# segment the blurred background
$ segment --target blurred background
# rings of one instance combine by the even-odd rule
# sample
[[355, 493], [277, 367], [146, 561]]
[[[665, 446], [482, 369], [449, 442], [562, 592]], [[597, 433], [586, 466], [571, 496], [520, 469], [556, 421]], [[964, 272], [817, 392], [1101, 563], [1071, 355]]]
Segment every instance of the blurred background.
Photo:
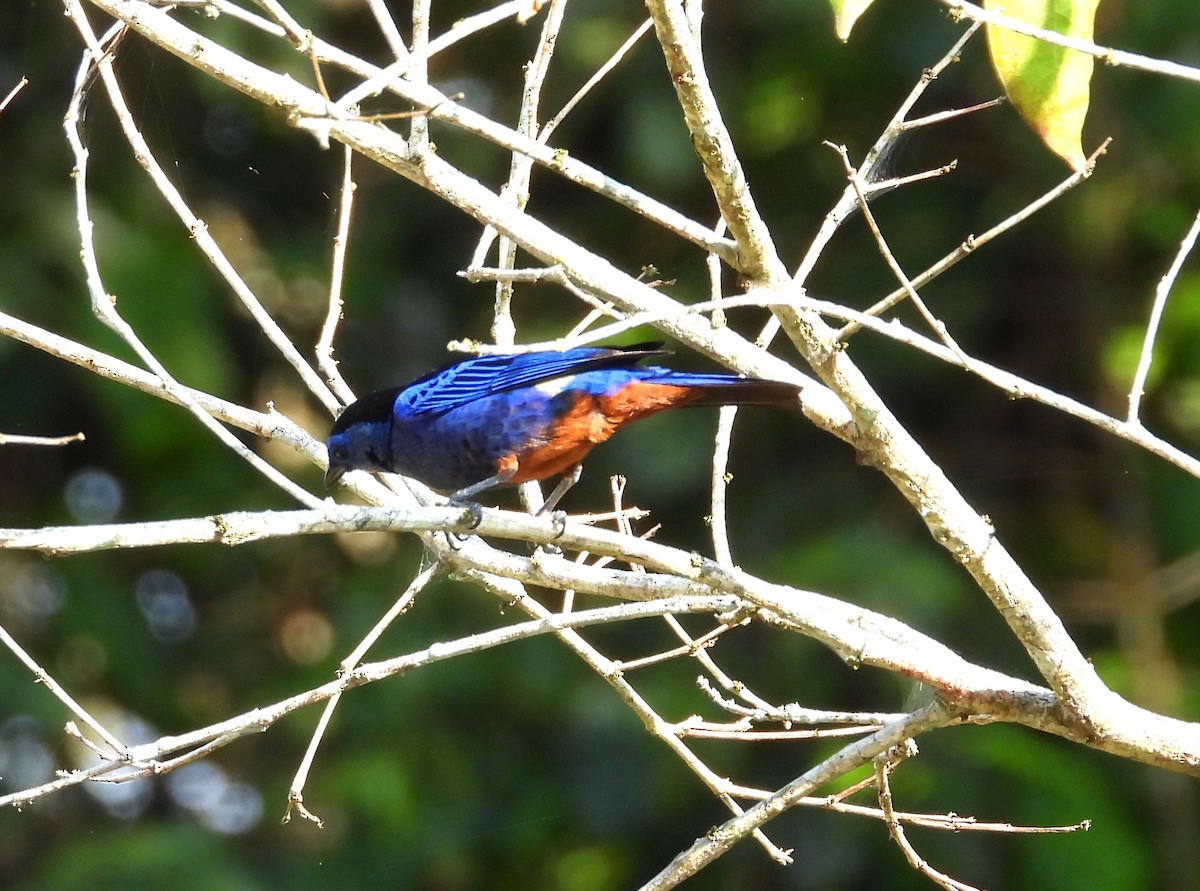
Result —
[[[289, 784], [318, 715], [310, 708], [197, 764], [152, 781], [82, 787], [0, 815], [0, 874], [11, 889], [250, 889], [271, 888], [636, 888], [727, 813], [598, 679], [550, 639], [440, 663], [347, 695], [319, 754], [304, 799], [326, 824], [280, 823]], [[0, 622], [88, 708], [129, 743], [201, 726], [320, 684], [404, 588], [422, 556], [411, 536], [360, 536], [103, 553], [57, 559], [0, 552]], [[1050, 598], [1109, 684], [1142, 706], [1197, 721], [1200, 483], [1136, 447], [864, 333], [850, 353]], [[968, 352], [1109, 412], [1122, 414], [1153, 292], [1200, 203], [1200, 86], [1104, 66], [1096, 72], [1084, 150], [1115, 138], [1094, 178], [922, 291]], [[1193, 889], [1199, 872], [1197, 783], [1013, 726], [937, 732], [894, 777], [897, 807], [1040, 825], [1092, 820], [1090, 832], [1063, 836], [909, 833], [937, 868], [986, 889]], [[704, 21], [708, 66], [760, 207], [793, 269], [845, 182], [831, 139], [860, 159], [920, 75], [962, 32], [935, 4], [879, 0], [843, 46], [824, 1], [709, 4]], [[856, 465], [849, 449], [795, 417], [746, 410], [734, 434], [730, 512], [735, 558], [750, 572], [893, 614], [983, 664], [1034, 680], [1033, 667], [990, 606], [880, 475]], [[132, 35], [117, 59], [129, 104], [164, 166], [275, 317], [307, 352], [323, 319], [342, 156]], [[295, 506], [175, 408], [9, 341], [0, 339], [0, 433], [87, 435], [67, 448], [0, 447], [0, 526], [124, 522]], [[261, 410], [270, 401], [322, 438], [329, 422], [216, 278], [131, 157], [97, 86], [84, 119], [101, 268], [122, 312], [181, 381]], [[79, 264], [69, 151], [60, 126], [80, 57], [80, 40], [56, 2], [17, 0], [0, 6], [0, 93], [31, 79], [0, 120], [0, 310], [133, 360], [90, 312]], [[493, 290], [462, 281], [479, 227], [399, 177], [361, 162], [338, 351], [344, 376], [359, 391], [402, 382], [445, 360], [450, 339], [488, 339]], [[1006, 106], [913, 134], [890, 161], [899, 175], [959, 160], [955, 174], [879, 198], [873, 210], [910, 275], [1049, 189], [1068, 173]], [[698, 219], [716, 222], [656, 44], [648, 38], [560, 127], [554, 143]], [[626, 501], [652, 510], [662, 542], [706, 552], [711, 411], [660, 417], [632, 428], [593, 455], [567, 509], [604, 510], [611, 473], [629, 477]], [[798, 862], [784, 870], [746, 843], [688, 884], [689, 889], [926, 889], [875, 821], [795, 811], [767, 828]], [[752, 627], [724, 637], [713, 654], [725, 669], [771, 700], [828, 708], [903, 709], [918, 693], [881, 671], [851, 671], [816, 642]], [[648, 265], [685, 301], [707, 297], [699, 251], [543, 171], [534, 171], [531, 211], [634, 274]], [[1165, 316], [1142, 414], [1151, 428], [1192, 454], [1200, 448], [1200, 258], [1181, 275]], [[64, 710], [7, 651], [0, 652], [0, 795], [45, 781], [84, 757], [63, 735]], [[508, 22], [435, 59], [431, 80], [478, 110], [512, 122], [541, 19], [525, 29]], [[642, 20], [642, 4], [575, 0], [554, 61], [542, 117], [556, 111]], [[1200, 8], [1191, 0], [1105, 1], [1097, 41], [1198, 66]], [[488, 594], [458, 582], [439, 581], [371, 653], [380, 659], [512, 620]], [[808, 284], [814, 294], [864, 308], [895, 286], [860, 218], [838, 235]], [[834, 749], [833, 743], [697, 744], [709, 764], [739, 781], [776, 788]], [[387, 52], [361, 2], [294, 0], [286, 5], [304, 26], [380, 63]], [[976, 103], [1000, 94], [979, 37], [924, 98], [919, 113]], [[579, 317], [576, 299], [549, 285], [521, 288], [515, 307], [519, 341], [557, 337]], [[688, 663], [669, 663], [632, 678], [666, 718], [712, 712]], [[179, 16], [309, 84], [307, 61], [231, 22]], [[440, 152], [495, 186], [507, 175], [507, 157], [441, 126], [433, 131]], [[671, 644], [660, 622], [597, 632], [608, 655], [631, 659]], [[282, 450], [255, 444], [300, 483], [320, 492], [320, 472]], [[437, 0], [437, 31], [479, 6]], [[753, 310], [730, 321], [751, 334], [766, 320]], [[712, 367], [683, 350], [679, 367]], [[326, 70], [332, 94], [350, 82]]]

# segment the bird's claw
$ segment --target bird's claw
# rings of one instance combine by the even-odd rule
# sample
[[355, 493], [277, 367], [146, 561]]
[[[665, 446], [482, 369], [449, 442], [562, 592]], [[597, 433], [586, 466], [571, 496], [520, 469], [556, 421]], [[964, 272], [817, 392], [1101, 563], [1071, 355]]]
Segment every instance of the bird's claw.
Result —
[[482, 506], [472, 501], [467, 504], [472, 521], [468, 529], [473, 530], [478, 529], [484, 519]]
[[[470, 515], [470, 522], [467, 528], [468, 533], [475, 530], [480, 526], [484, 519], [482, 505], [472, 501], [451, 497], [447, 502], [447, 506], [463, 508]], [[472, 536], [468, 534], [462, 534], [446, 531], [445, 533], [448, 547], [456, 552]]]
[[[553, 540], [560, 539], [565, 533], [566, 529], [567, 515], [565, 511], [555, 510], [548, 515], [554, 530]], [[543, 544], [535, 546], [532, 550], [542, 549], [545, 553], [560, 556], [564, 553], [561, 548], [548, 542]]]
[[459, 507], [463, 508], [469, 512], [471, 519], [471, 524], [467, 527], [468, 531], [476, 530], [482, 523], [484, 518], [482, 506], [476, 502], [452, 498], [446, 503], [450, 506]]

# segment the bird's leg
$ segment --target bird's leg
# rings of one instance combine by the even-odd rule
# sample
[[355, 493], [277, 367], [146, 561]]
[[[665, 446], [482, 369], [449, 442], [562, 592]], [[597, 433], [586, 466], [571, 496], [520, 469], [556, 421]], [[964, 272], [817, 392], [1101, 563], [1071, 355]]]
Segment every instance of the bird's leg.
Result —
[[502, 485], [512, 478], [518, 469], [514, 461], [511, 466], [505, 466], [496, 474], [481, 481], [458, 490], [450, 495], [448, 499], [449, 503], [460, 504], [469, 501], [472, 496], [491, 488]]
[[470, 512], [473, 520], [470, 529], [476, 529], [483, 521], [482, 507], [470, 499], [479, 493], [508, 482], [515, 474], [518, 468], [517, 461], [513, 457], [510, 461], [503, 461], [498, 472], [492, 476], [452, 493], [448, 498], [448, 504], [466, 506]]
[[[554, 489], [534, 516], [542, 516], [549, 513], [556, 532], [554, 538], [560, 538], [566, 532], [566, 512], [554, 509], [563, 496], [578, 482], [582, 473], [582, 463], [577, 463], [566, 473], [562, 477]], [[552, 553], [562, 553], [560, 549], [552, 545], [547, 545], [546, 550]]]
[[552, 512], [561, 499], [581, 478], [582, 470], [582, 463], [577, 463], [564, 474], [554, 489], [534, 516], [541, 516]]

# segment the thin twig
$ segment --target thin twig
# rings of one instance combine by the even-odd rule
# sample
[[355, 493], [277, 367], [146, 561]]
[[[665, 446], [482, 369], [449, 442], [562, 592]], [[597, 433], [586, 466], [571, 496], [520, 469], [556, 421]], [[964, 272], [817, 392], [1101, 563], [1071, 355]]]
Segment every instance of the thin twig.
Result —
[[927, 323], [947, 347], [965, 362], [967, 358], [961, 348], [948, 332], [943, 322], [934, 316], [918, 293], [891, 250], [871, 211], [858, 176], [849, 159], [848, 152], [845, 146], [825, 143], [837, 152], [842, 160], [845, 172], [858, 203], [859, 208], [876, 242], [878, 250], [898, 281], [911, 303], [916, 307]]
[[0, 102], [0, 113], [2, 113], [20, 92], [23, 89], [27, 86], [29, 82], [27, 77], [22, 76], [15, 86], [10, 90]]
[[70, 695], [50, 674], [41, 667], [4, 627], [0, 624], [0, 640], [34, 676], [36, 683], [43, 685], [73, 714], [99, 736], [112, 751], [100, 754], [104, 757], [113, 760], [125, 759], [129, 750], [127, 746], [114, 736]]
[[184, 397], [201, 407], [205, 413], [225, 423], [253, 433], [266, 439], [278, 439], [320, 465], [324, 460], [324, 447], [287, 418], [273, 409], [265, 413], [252, 410], [216, 397], [203, 391], [181, 386], [178, 391], [169, 390], [157, 376], [117, 358], [0, 312], [0, 333], [105, 378], [175, 404], [185, 405]]
[[[979, 25], [972, 25], [966, 29], [937, 63], [923, 71], [916, 84], [902, 102], [869, 151], [857, 171], [860, 181], [869, 183], [878, 179], [877, 171], [881, 160], [889, 154], [893, 145], [903, 130], [909, 113], [931, 84], [952, 64], [957, 61], [963, 48], [979, 29]], [[851, 187], [847, 186], [832, 209], [827, 213], [817, 234], [809, 246], [792, 279], [794, 284], [803, 286], [825, 248], [839, 227], [848, 217], [857, 203], [857, 197]], [[770, 343], [778, 331], [778, 320], [772, 319], [760, 335], [760, 342]]]
[[346, 257], [356, 185], [352, 173], [353, 150], [347, 145], [343, 153], [343, 174], [337, 231], [334, 237], [330, 279], [329, 303], [326, 318], [315, 348], [318, 366], [336, 395], [343, 403], [348, 404], [353, 398], [353, 393], [340, 373], [333, 355], [333, 341], [342, 312], [343, 303], [342, 294]]
[[[347, 675], [357, 667], [365, 655], [392, 622], [411, 607], [417, 595], [435, 576], [439, 568], [438, 563], [432, 562], [419, 572], [392, 606], [344, 660], [339, 665], [339, 676]], [[328, 699], [314, 730], [289, 790], [283, 823], [289, 822], [293, 807], [305, 819], [320, 825], [323, 821], [304, 805], [303, 790], [318, 748], [342, 696], [340, 691]]]
[[813, 790], [873, 760], [876, 756], [902, 741], [942, 724], [948, 719], [941, 706], [934, 703], [908, 715], [903, 719], [844, 747], [744, 813], [709, 831], [689, 848], [681, 853], [653, 879], [642, 886], [640, 891], [664, 891], [676, 887], [723, 855], [754, 830], [785, 811], [797, 805]]
[[[733, 814], [741, 816], [744, 812], [736, 798], [760, 798], [764, 793], [760, 790], [735, 784], [713, 771], [680, 739], [672, 732], [671, 725], [662, 719], [610, 660], [593, 647], [582, 635], [570, 628], [564, 628], [557, 638], [581, 658], [587, 666], [605, 681], [640, 719], [649, 732], [665, 744]], [[509, 597], [513, 604], [535, 618], [550, 615], [540, 604], [524, 594], [523, 588], [507, 580], [492, 578], [476, 572], [473, 576], [492, 592]], [[752, 835], [772, 859], [782, 863], [791, 862], [788, 854], [777, 846], [758, 828]]]
[[630, 36], [625, 40], [560, 109], [541, 129], [537, 137], [539, 142], [547, 144], [555, 130], [580, 103], [628, 54], [636, 44], [653, 27], [653, 22], [648, 18], [632, 32]]
[[717, 427], [715, 432], [710, 485], [710, 513], [708, 518], [712, 536], [715, 557], [720, 562], [730, 565], [734, 564], [729, 538], [727, 507], [728, 486], [732, 478], [728, 468], [728, 463], [733, 429], [738, 413], [736, 406], [724, 406], [719, 409]]
[[[711, 479], [710, 512], [709, 516], [715, 556], [718, 561], [733, 565], [733, 559], [729, 541], [727, 507], [728, 485], [730, 481], [728, 462], [733, 429], [738, 413], [737, 406], [724, 406], [718, 413], [718, 423], [714, 438]], [[719, 301], [723, 292], [721, 262], [718, 256], [710, 252], [705, 259], [706, 270], [708, 275], [710, 300]], [[713, 309], [712, 320], [714, 326], [726, 324], [724, 308]], [[724, 236], [727, 226], [722, 218], [714, 228], [714, 235]]]
[[1200, 232], [1200, 213], [1198, 213], [1181, 243], [1174, 259], [1167, 272], [1158, 283], [1138, 363], [1129, 393], [1127, 423], [1140, 426], [1139, 412], [1140, 404], [1153, 357], [1154, 346], [1168, 297], [1187, 257], [1194, 247]]
[[744, 742], [781, 741], [791, 741], [835, 738], [847, 736], [857, 736], [879, 730], [881, 725], [867, 725], [847, 727], [780, 730], [759, 730], [748, 725], [712, 725], [707, 722], [685, 721], [677, 725], [677, 732], [681, 737], [715, 739]]
[[1041, 28], [999, 12], [993, 12], [963, 0], [940, 0], [954, 15], [967, 18], [978, 24], [983, 23], [1013, 31], [1053, 45], [1065, 47], [1097, 58], [1104, 64], [1116, 67], [1126, 67], [1160, 74], [1187, 81], [1200, 82], [1200, 68], [1145, 56], [1135, 53], [1101, 46], [1090, 41], [1064, 35], [1052, 30]]
[[1002, 96], [996, 98], [964, 107], [951, 109], [900, 122], [900, 129], [906, 132], [937, 124], [943, 123], [963, 116], [1003, 105], [1008, 100]]
[[398, 62], [407, 62], [410, 55], [393, 17], [384, 0], [366, 0], [367, 5], [378, 26], [380, 31], [388, 45], [389, 49]]
[[[1018, 825], [1007, 822], [991, 822], [979, 821], [975, 817], [956, 814], [926, 814], [892, 810], [892, 815], [901, 824], [956, 833], [963, 832], [975, 832], [1005, 834], [1064, 834], [1087, 831], [1091, 828], [1091, 820], [1084, 820], [1074, 824], [1041, 826]], [[826, 809], [836, 812], [882, 820], [888, 819], [880, 808], [853, 804], [843, 801], [846, 797], [875, 783], [874, 773], [859, 783], [838, 794], [824, 798], [812, 798], [802, 802], [804, 806]]]
[[916, 748], [911, 739], [875, 759], [875, 783], [878, 797], [889, 835], [900, 849], [909, 865], [947, 891], [980, 891], [976, 887], [958, 881], [934, 868], [919, 855], [908, 840], [902, 822], [897, 816], [893, 806], [889, 775], [901, 759], [915, 754]]
[[776, 722], [788, 727], [795, 725], [847, 724], [856, 726], [883, 725], [903, 718], [903, 713], [863, 712], [852, 712], [806, 708], [795, 702], [776, 707], [751, 692], [744, 684], [710, 672], [726, 691], [751, 704], [748, 705], [722, 697], [703, 676], [697, 679], [697, 685], [719, 707], [748, 721], [753, 725], [769, 722]]
[[1146, 430], [1140, 423], [1133, 423], [1107, 414], [1049, 388], [1035, 383], [977, 358], [967, 356], [966, 360], [943, 345], [912, 330], [898, 320], [884, 321], [862, 312], [850, 310], [841, 305], [804, 296], [798, 299], [796, 303], [830, 318], [849, 321], [852, 325], [917, 349], [944, 362], [960, 367], [1015, 399], [1029, 399], [1065, 413], [1136, 445], [1200, 479], [1200, 460]]
[[[743, 682], [732, 678], [716, 665], [715, 660], [698, 659], [706, 670], [725, 691], [737, 699], [730, 699], [723, 696], [703, 674], [696, 678], [697, 687], [704, 693], [719, 707], [733, 714], [737, 714], [748, 718], [757, 718], [765, 721], [774, 719], [790, 725], [790, 720], [774, 717], [780, 713], [777, 708], [755, 693]], [[705, 653], [697, 653], [697, 657], [709, 655]]]
[[885, 193], [904, 186], [937, 178], [951, 173], [957, 169], [957, 159], [939, 167], [913, 174], [868, 182], [859, 182], [858, 192], [863, 196], [872, 198], [879, 194]]
[[0, 445], [62, 446], [74, 442], [86, 440], [83, 432], [78, 432], [73, 434], [60, 436], [43, 436], [0, 433]]
[[[1089, 178], [1094, 173], [1096, 161], [1106, 152], [1111, 140], [1105, 140], [1092, 154], [1083, 168], [1073, 172], [1056, 186], [980, 235], [969, 235], [959, 246], [912, 279], [911, 284], [916, 288], [922, 287], [992, 240], [1023, 222], [1064, 194]], [[869, 315], [881, 315], [906, 297], [907, 293], [902, 286], [864, 311]], [[838, 331], [836, 336], [839, 342], [844, 342], [860, 328], [857, 324], [848, 324]]]
[[[722, 623], [699, 637], [680, 646], [647, 656], [632, 660], [625, 660], [615, 663], [618, 669], [626, 672], [655, 665], [681, 657], [692, 655], [699, 649], [709, 646], [721, 635], [735, 627], [726, 623]], [[669, 619], [674, 617], [665, 617]]]

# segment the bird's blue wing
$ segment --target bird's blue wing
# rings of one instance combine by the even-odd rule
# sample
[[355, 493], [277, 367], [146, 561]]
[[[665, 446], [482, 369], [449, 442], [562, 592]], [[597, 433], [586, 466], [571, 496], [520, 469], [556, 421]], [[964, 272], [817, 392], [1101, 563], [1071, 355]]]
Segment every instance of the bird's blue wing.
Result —
[[565, 375], [603, 367], [631, 367], [647, 356], [664, 354], [660, 343], [646, 343], [627, 347], [583, 347], [562, 351], [545, 351], [504, 355], [488, 355], [467, 359], [426, 375], [405, 387], [396, 399], [394, 409], [398, 413], [417, 414], [445, 412], [478, 399]]

